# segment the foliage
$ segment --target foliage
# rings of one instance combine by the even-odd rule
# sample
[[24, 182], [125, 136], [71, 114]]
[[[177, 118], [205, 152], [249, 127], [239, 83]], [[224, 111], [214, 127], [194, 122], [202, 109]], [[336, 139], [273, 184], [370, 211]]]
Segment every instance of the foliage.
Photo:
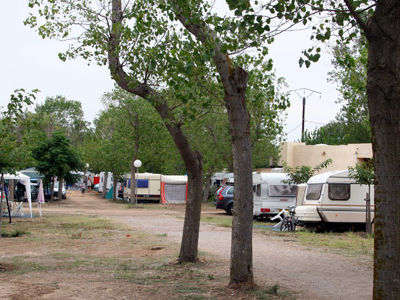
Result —
[[340, 145], [352, 143], [371, 143], [371, 133], [368, 119], [365, 119], [361, 122], [349, 122], [336, 120], [332, 121], [325, 125], [318, 128], [311, 132], [306, 130], [304, 134], [304, 140], [306, 144], [310, 145], [321, 144], [336, 145]]
[[332, 163], [332, 159], [327, 159], [318, 165], [313, 168], [309, 166], [304, 166], [306, 165], [295, 167], [295, 168], [288, 166], [284, 163], [284, 171], [289, 174], [288, 175], [289, 179], [284, 181], [289, 184], [296, 184], [307, 183], [308, 180], [316, 173], [317, 173], [328, 166], [328, 165]]
[[33, 158], [37, 161], [36, 168], [41, 174], [45, 175], [46, 179], [49, 180], [54, 177], [65, 178], [72, 171], [79, 171], [84, 168], [83, 164], [75, 150], [72, 149], [70, 141], [60, 132], [54, 132], [51, 137], [38, 145], [33, 151]]
[[373, 160], [367, 160], [369, 161], [364, 161], [357, 163], [355, 167], [349, 167], [348, 169], [349, 173], [349, 177], [355, 179], [358, 184], [373, 185], [374, 183], [375, 178], [374, 171]]
[[84, 119], [84, 114], [82, 110], [81, 102], [72, 100], [68, 100], [63, 96], [58, 95], [54, 97], [47, 97], [44, 103], [37, 105], [35, 109], [36, 117], [39, 121], [41, 130], [46, 133], [48, 137], [55, 131], [62, 131], [71, 142], [75, 146], [82, 142], [85, 134], [88, 129], [88, 123]]
[[0, 126], [0, 173], [14, 173], [21, 163], [26, 160], [27, 152], [22, 143], [17, 131], [19, 121], [24, 112], [24, 108], [32, 104], [38, 90], [34, 90], [31, 92], [27, 92], [23, 89], [17, 89], [10, 97], [10, 101], [7, 106], [7, 110], [1, 113]]
[[332, 145], [354, 143], [371, 143], [371, 131], [369, 121], [369, 114], [366, 90], [367, 76], [367, 68], [368, 50], [363, 38], [360, 38], [349, 45], [338, 44], [334, 49], [334, 57], [333, 64], [335, 68], [329, 75], [331, 76], [330, 80], [338, 83], [343, 105], [340, 112], [336, 117], [336, 120], [331, 122], [326, 125], [319, 128], [312, 132], [305, 132], [305, 140], [307, 144], [330, 144]]

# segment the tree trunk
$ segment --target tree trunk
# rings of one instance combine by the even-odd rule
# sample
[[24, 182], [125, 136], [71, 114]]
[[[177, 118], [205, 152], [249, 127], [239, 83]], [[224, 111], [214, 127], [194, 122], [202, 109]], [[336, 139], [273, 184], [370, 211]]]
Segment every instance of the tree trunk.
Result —
[[189, 188], [182, 239], [181, 247], [178, 262], [195, 262], [198, 258], [198, 241], [200, 221], [202, 194], [202, 158], [200, 154], [192, 149], [187, 138], [183, 132], [180, 122], [176, 119], [169, 107], [166, 99], [150, 86], [145, 83], [139, 84], [136, 78], [132, 78], [125, 72], [121, 63], [119, 55], [121, 28], [123, 16], [121, 0], [112, 0], [112, 32], [109, 38], [108, 58], [110, 71], [113, 78], [121, 88], [133, 94], [141, 97], [145, 99], [155, 107], [176, 145], [185, 164], [188, 174]]
[[368, 64], [368, 81], [367, 88], [373, 146], [376, 184], [375, 195], [375, 221], [374, 284], [373, 299], [400, 299], [400, 237], [399, 233], [400, 223], [400, 182], [399, 178], [400, 162], [399, 150], [400, 146], [400, 51], [400, 3], [396, 0], [377, 1], [374, 16], [369, 20], [366, 34], [369, 43]]
[[202, 195], [203, 195], [203, 203], [207, 203], [208, 201], [210, 191], [211, 181], [210, 183], [210, 178], [208, 175], [205, 181], [204, 186], [204, 187]]
[[9, 182], [9, 199], [10, 201], [14, 201], [15, 199], [15, 181], [14, 179], [10, 179]]
[[246, 107], [245, 93], [247, 85], [247, 73], [239, 67], [236, 67], [229, 77], [230, 88], [225, 90], [225, 105], [227, 109], [231, 132], [232, 140], [232, 148], [234, 168], [234, 197], [232, 229], [231, 254], [230, 279], [230, 285], [234, 287], [254, 286], [253, 271], [252, 246], [253, 199], [252, 180], [252, 162], [250, 132], [250, 117]]
[[103, 185], [102, 198], [104, 198], [105, 200], [107, 193], [107, 188], [108, 176], [108, 172], [104, 172], [104, 180]]
[[53, 177], [51, 177], [51, 183], [50, 198], [50, 202], [53, 202], [54, 200], [54, 192], [55, 178]]
[[252, 259], [252, 230], [253, 208], [252, 175], [252, 163], [250, 129], [250, 117], [246, 107], [246, 100], [245, 96], [247, 85], [248, 75], [246, 71], [240, 67], [234, 67], [228, 55], [222, 51], [222, 46], [216, 38], [216, 33], [204, 22], [199, 22], [196, 17], [192, 20], [190, 11], [185, 11], [184, 6], [177, 1], [172, 1], [176, 15], [183, 26], [187, 29], [201, 42], [208, 45], [213, 42], [214, 52], [213, 60], [215, 64], [225, 92], [224, 98], [225, 106], [227, 110], [231, 130], [233, 163], [235, 181], [234, 206], [232, 229], [231, 262], [230, 285], [237, 287], [250, 287], [254, 286]]
[[62, 200], [63, 199], [62, 195], [63, 185], [63, 178], [59, 178], [59, 182], [58, 193], [58, 200]]
[[113, 201], [116, 201], [117, 189], [117, 178], [115, 175], [113, 178]]

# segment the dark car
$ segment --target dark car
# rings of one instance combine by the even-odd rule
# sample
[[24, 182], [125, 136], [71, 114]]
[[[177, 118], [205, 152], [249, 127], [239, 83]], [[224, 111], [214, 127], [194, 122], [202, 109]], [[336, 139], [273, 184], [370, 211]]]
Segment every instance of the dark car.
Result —
[[233, 201], [234, 190], [234, 186], [232, 185], [227, 185], [220, 187], [216, 192], [214, 203], [217, 209], [223, 209], [230, 215], [232, 215]]

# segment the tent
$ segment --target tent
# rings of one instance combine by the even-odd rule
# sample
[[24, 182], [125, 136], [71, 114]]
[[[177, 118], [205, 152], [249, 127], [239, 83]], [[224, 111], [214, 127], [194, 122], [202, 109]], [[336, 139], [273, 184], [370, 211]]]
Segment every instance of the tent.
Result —
[[187, 176], [163, 175], [161, 177], [161, 203], [183, 204], [187, 202], [188, 192], [188, 181]]
[[[12, 180], [10, 179], [19, 180], [25, 187], [26, 193], [29, 205], [30, 215], [31, 219], [33, 217], [32, 210], [31, 190], [31, 186], [30, 177], [19, 172], [16, 172], [16, 174], [4, 174], [4, 179]], [[15, 216], [20, 210], [23, 216], [22, 210], [22, 206], [20, 206], [14, 215]]]

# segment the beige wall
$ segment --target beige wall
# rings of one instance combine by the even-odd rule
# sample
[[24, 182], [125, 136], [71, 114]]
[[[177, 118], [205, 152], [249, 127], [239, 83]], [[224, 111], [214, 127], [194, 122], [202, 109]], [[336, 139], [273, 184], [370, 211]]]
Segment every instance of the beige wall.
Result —
[[280, 164], [282, 165], [284, 161], [289, 167], [295, 167], [305, 165], [313, 167], [330, 158], [333, 162], [326, 168], [320, 172], [324, 172], [336, 170], [342, 170], [346, 169], [350, 166], [354, 166], [359, 161], [372, 158], [372, 146], [370, 143], [360, 144], [336, 145], [305, 145], [305, 143], [286, 142], [281, 145], [281, 153]]

